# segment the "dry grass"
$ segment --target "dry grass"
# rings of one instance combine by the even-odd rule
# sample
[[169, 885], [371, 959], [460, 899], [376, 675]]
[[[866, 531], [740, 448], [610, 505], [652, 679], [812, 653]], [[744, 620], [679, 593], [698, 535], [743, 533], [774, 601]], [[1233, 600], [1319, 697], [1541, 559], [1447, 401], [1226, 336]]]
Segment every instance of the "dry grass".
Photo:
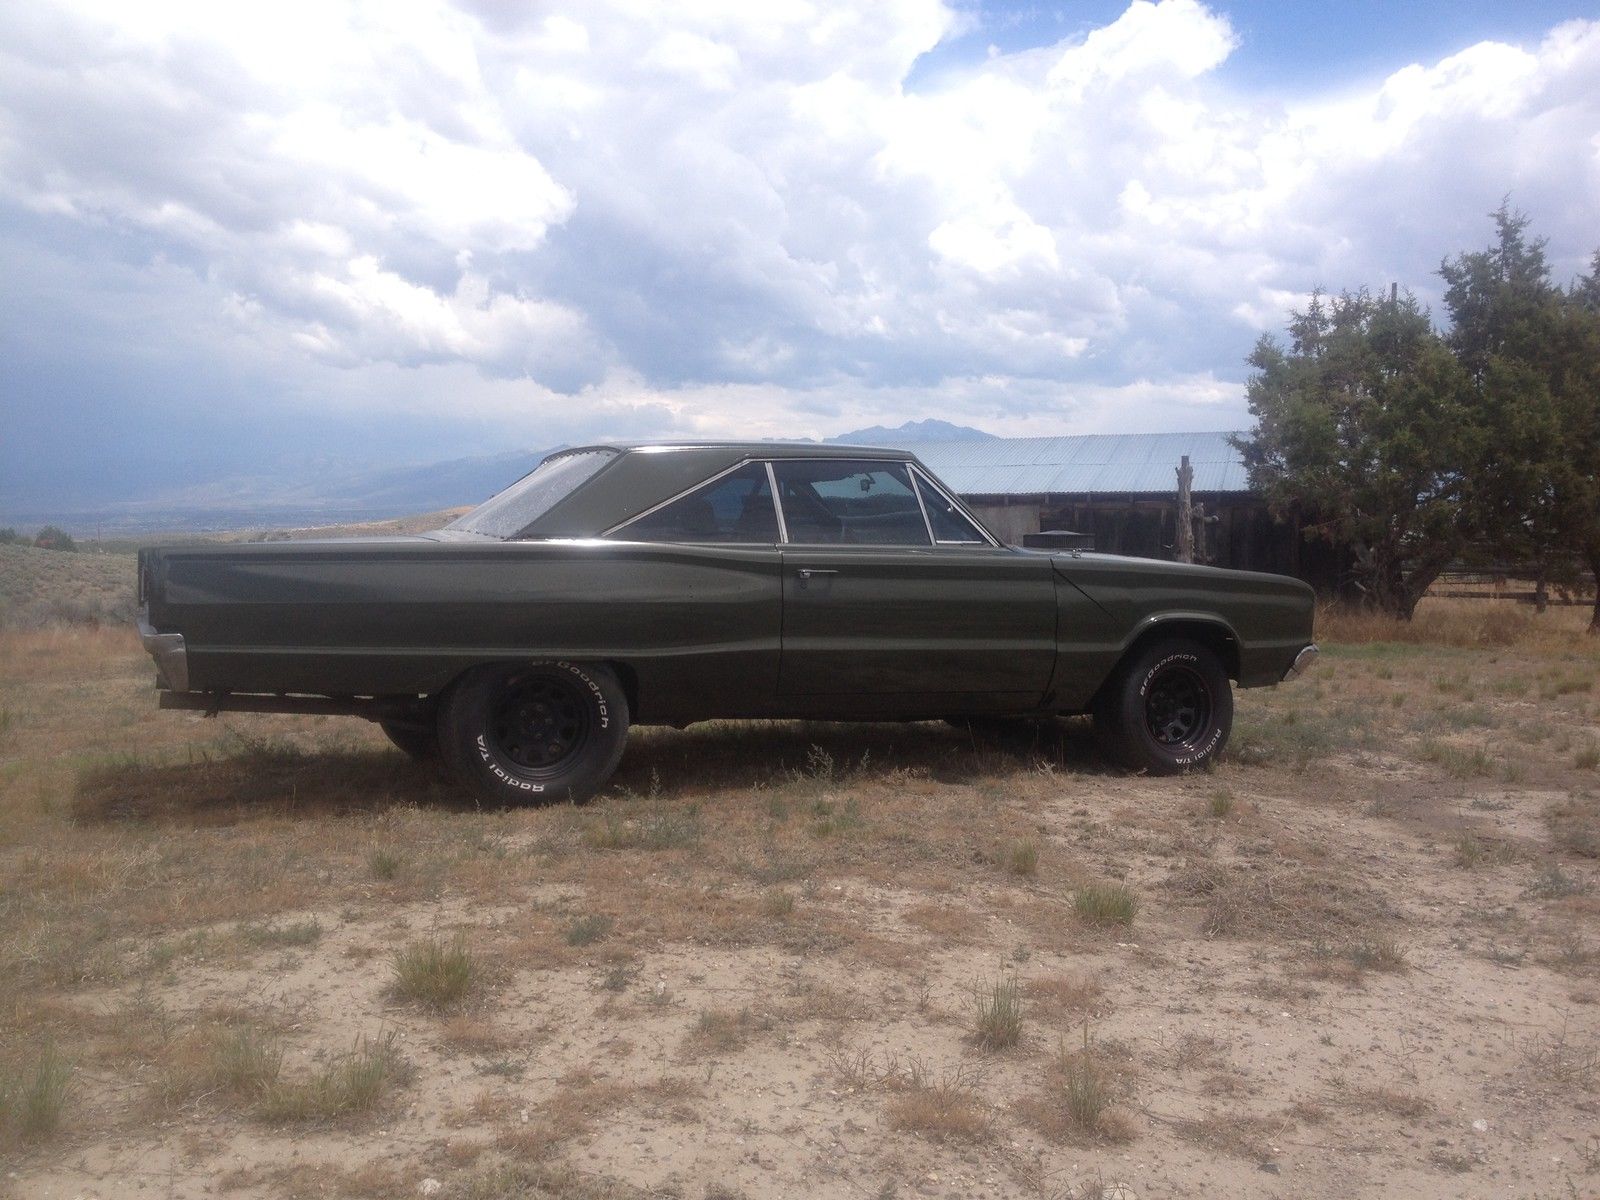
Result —
[[1013, 843], [1008, 849], [1006, 856], [1006, 864], [1011, 873], [1025, 877], [1031, 877], [1037, 875], [1039, 858], [1037, 841], [1028, 837]]
[[165, 1106], [184, 1105], [199, 1097], [224, 1098], [241, 1103], [258, 1101], [280, 1080], [284, 1050], [280, 1038], [249, 1024], [224, 1023], [203, 1025], [177, 1036], [161, 1048], [161, 1075], [155, 1098]]
[[911, 1133], [934, 1142], [983, 1142], [992, 1135], [993, 1125], [990, 1109], [978, 1091], [978, 1080], [967, 1070], [959, 1068], [935, 1075], [919, 1064], [912, 1063], [902, 1076], [890, 1080], [889, 1084], [896, 1092], [885, 1107], [889, 1128]]
[[[238, 1177], [263, 1194], [409, 1195], [424, 1175], [447, 1179], [451, 1194], [513, 1195], [542, 1181], [589, 1180], [604, 1195], [622, 1154], [655, 1192], [686, 1185], [639, 1164], [677, 1142], [698, 1144], [717, 1187], [823, 1193], [832, 1183], [784, 1148], [835, 1130], [866, 1193], [916, 1167], [958, 1188], [964, 1154], [979, 1155], [1001, 1195], [1081, 1185], [1078, 1147], [1138, 1134], [1165, 1161], [1192, 1160], [1232, 1189], [1308, 1094], [1333, 1110], [1318, 1138], [1368, 1146], [1374, 1170], [1407, 1170], [1395, 1131], [1473, 1107], [1484, 1088], [1537, 1089], [1544, 1123], [1577, 1136], [1592, 1098], [1599, 812], [1583, 731], [1600, 722], [1600, 697], [1582, 685], [1600, 663], [1569, 609], [1503, 637], [1445, 614], [1424, 640], [1329, 638], [1319, 672], [1277, 690], [1238, 693], [1242, 752], [1212, 775], [1165, 782], [1109, 771], [1080, 721], [1038, 725], [1026, 738], [975, 738], [931, 722], [889, 727], [738, 723], [636, 731], [613, 792], [594, 806], [483, 813], [438, 775], [414, 768], [362, 723], [277, 717], [202, 719], [154, 711], [147, 663], [126, 631], [79, 629], [0, 633], [0, 1053], [5, 1139], [31, 1189], [69, 1147], [118, 1169], [220, 1174], [253, 1155]], [[1571, 1006], [1573, 1031], [1485, 1049], [1478, 1001], [1490, 995], [1533, 1015]], [[50, 1045], [71, 1054], [56, 1110], [61, 1136], [23, 1138], [18, 1113]], [[307, 1126], [345, 1168], [297, 1168], [261, 1121]], [[405, 1033], [329, 1059], [318, 1048], [351, 1046], [354, 1018], [398, 999]], [[401, 1110], [447, 1139], [380, 1139], [360, 1121]], [[1257, 1019], [1269, 1025], [1249, 1056], [1223, 1053]], [[1406, 1048], [1408, 1022], [1441, 1031], [1437, 1045]], [[1036, 1051], [1044, 1029], [1074, 1044], [1050, 1061]], [[1453, 783], [1437, 746], [1455, 746], [1467, 767]], [[1325, 1059], [1349, 1078], [1335, 1085], [1303, 1069]], [[386, 965], [413, 954], [414, 993]], [[675, 1052], [696, 1084], [659, 1075]], [[1337, 1188], [1310, 1157], [1305, 1188]], [[471, 947], [465, 991], [450, 951]], [[1527, 1187], [1560, 1195], [1548, 1168]], [[1103, 1036], [1085, 1047], [1076, 1035], [1089, 1018]]]
[[1428, 1099], [1404, 1088], [1391, 1086], [1351, 1091], [1340, 1096], [1343, 1103], [1354, 1111], [1365, 1113], [1378, 1113], [1413, 1122], [1428, 1116], [1433, 1110], [1433, 1106]]
[[564, 930], [564, 939], [567, 945], [575, 947], [586, 947], [604, 940], [613, 930], [615, 922], [612, 917], [602, 914], [587, 914], [573, 918], [568, 922]]
[[1027, 981], [1024, 991], [1034, 1015], [1043, 1017], [1076, 1019], [1086, 1014], [1106, 1011], [1105, 986], [1100, 979], [1077, 974], [1036, 978]]
[[1257, 937], [1269, 934], [1291, 942], [1314, 941], [1380, 927], [1390, 918], [1390, 907], [1379, 889], [1360, 872], [1347, 866], [1336, 851], [1314, 851], [1288, 843], [1270, 848], [1264, 862], [1252, 861], [1247, 867], [1198, 855], [1170, 877], [1167, 887], [1181, 898], [1200, 904], [1200, 930], [1207, 937]]
[[1586, 791], [1578, 791], [1547, 807], [1544, 816], [1556, 846], [1567, 854], [1586, 859], [1600, 859], [1600, 796]]
[[275, 1078], [265, 1085], [256, 1111], [264, 1121], [275, 1124], [330, 1123], [355, 1119], [375, 1112], [389, 1097], [390, 1093], [411, 1078], [411, 1068], [399, 1054], [392, 1031], [372, 1037], [360, 1036], [350, 1051], [308, 1075], [294, 1079]]
[[61, 1125], [73, 1076], [72, 1066], [51, 1042], [46, 1042], [35, 1054], [11, 1071], [0, 1073], [0, 1139], [10, 1138], [24, 1142], [36, 1141], [54, 1135]]
[[392, 960], [393, 990], [399, 998], [417, 1003], [438, 1012], [453, 1008], [467, 999], [482, 978], [482, 969], [472, 951], [460, 937], [447, 941], [428, 939], [413, 942], [398, 951]]
[[686, 1057], [712, 1056], [733, 1053], [743, 1049], [759, 1034], [774, 1027], [771, 1018], [755, 1014], [748, 1008], [737, 1010], [707, 1010], [702, 1012], [684, 1042], [683, 1052]]
[[988, 985], [975, 988], [975, 1015], [973, 1039], [978, 1048], [988, 1051], [1008, 1050], [1016, 1047], [1022, 1041], [1024, 1016], [1021, 988], [1015, 976], [1008, 976]]
[[1427, 598], [1420, 604], [1412, 621], [1405, 622], [1368, 610], [1332, 605], [1319, 606], [1315, 623], [1319, 639], [1343, 644], [1386, 643], [1456, 647], [1509, 647], [1536, 635], [1537, 628], [1532, 608], [1512, 602], [1490, 602]]
[[1074, 893], [1074, 909], [1079, 918], [1088, 924], [1104, 927], [1131, 927], [1139, 909], [1139, 900], [1128, 887], [1117, 883], [1088, 883], [1077, 888]]
[[1275, 1159], [1279, 1154], [1278, 1140], [1293, 1124], [1284, 1117], [1258, 1115], [1234, 1110], [1213, 1110], [1198, 1118], [1179, 1122], [1177, 1128], [1180, 1138], [1225, 1154], [1261, 1164]]
[[1132, 1119], [1119, 1106], [1127, 1089], [1118, 1065], [1104, 1051], [1091, 1044], [1086, 1026], [1082, 1046], [1061, 1045], [1043, 1091], [1018, 1105], [1023, 1117], [1046, 1137], [1055, 1142], [1079, 1144], [1094, 1143], [1119, 1143], [1131, 1140], [1136, 1133]]
[[0, 545], [0, 629], [33, 630], [65, 625], [104, 626], [131, 624], [134, 616], [136, 557], [131, 553], [102, 554], [87, 550], [65, 552], [15, 545]]
[[1468, 828], [1457, 835], [1453, 845], [1453, 854], [1456, 865], [1468, 870], [1486, 866], [1498, 866], [1514, 862], [1517, 856], [1514, 848], [1507, 842], [1483, 837], [1474, 830]]
[[1336, 942], [1317, 940], [1308, 948], [1307, 956], [1313, 977], [1358, 985], [1369, 972], [1400, 974], [1409, 970], [1409, 962], [1404, 949], [1395, 939], [1385, 936], [1359, 936]]

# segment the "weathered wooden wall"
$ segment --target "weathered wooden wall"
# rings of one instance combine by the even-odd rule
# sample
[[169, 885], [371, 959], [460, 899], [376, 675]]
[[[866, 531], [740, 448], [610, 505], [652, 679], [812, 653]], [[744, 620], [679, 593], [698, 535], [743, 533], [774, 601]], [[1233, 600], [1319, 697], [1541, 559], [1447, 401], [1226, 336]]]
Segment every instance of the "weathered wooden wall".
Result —
[[[1061, 529], [1093, 534], [1098, 551], [1171, 560], [1174, 556], [1176, 541], [1176, 498], [1140, 495], [1096, 496], [1028, 498], [968, 497], [969, 504], [1000, 538], [1020, 545], [1023, 535], [1047, 529]], [[1226, 567], [1298, 575], [1320, 586], [1332, 583], [1331, 564], [1310, 543], [1302, 543], [1294, 526], [1274, 520], [1260, 499], [1241, 493], [1196, 493], [1194, 499], [1208, 518], [1196, 540], [1196, 561]]]

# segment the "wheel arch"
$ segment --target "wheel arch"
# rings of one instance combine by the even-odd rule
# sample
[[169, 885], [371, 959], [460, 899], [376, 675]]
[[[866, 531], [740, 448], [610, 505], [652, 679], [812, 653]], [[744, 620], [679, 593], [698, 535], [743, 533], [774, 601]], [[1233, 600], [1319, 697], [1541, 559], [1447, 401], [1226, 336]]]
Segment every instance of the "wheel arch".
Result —
[[428, 694], [423, 704], [435, 710], [446, 701], [450, 693], [469, 677], [484, 669], [504, 669], [537, 662], [567, 661], [605, 667], [613, 673], [622, 687], [629, 707], [630, 721], [639, 708], [639, 682], [636, 670], [627, 662], [602, 656], [590, 658], [579, 655], [544, 655], [531, 657], [487, 658], [460, 669], [435, 690]]
[[627, 702], [630, 722], [636, 719], [640, 709], [640, 701], [638, 673], [630, 663], [615, 659], [596, 660], [613, 672], [622, 688]]
[[1241, 671], [1240, 644], [1238, 636], [1230, 624], [1216, 614], [1177, 612], [1147, 617], [1136, 626], [1125, 643], [1117, 661], [1118, 668], [1154, 641], [1175, 637], [1189, 638], [1217, 653], [1229, 678], [1237, 682]]

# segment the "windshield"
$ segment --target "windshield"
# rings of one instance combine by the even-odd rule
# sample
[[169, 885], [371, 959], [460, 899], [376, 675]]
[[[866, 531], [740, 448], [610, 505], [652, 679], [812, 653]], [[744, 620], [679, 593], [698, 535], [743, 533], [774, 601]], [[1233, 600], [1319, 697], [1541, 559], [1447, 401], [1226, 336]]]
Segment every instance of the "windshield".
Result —
[[574, 491], [602, 468], [618, 452], [608, 449], [571, 452], [547, 458], [531, 473], [444, 528], [503, 539], [512, 538]]

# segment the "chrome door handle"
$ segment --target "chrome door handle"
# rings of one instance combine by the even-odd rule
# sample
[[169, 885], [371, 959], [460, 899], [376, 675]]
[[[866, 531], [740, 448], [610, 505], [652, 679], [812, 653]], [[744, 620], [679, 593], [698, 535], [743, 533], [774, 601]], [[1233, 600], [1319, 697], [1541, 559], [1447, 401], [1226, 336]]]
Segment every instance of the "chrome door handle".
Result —
[[837, 575], [838, 571], [834, 569], [804, 568], [799, 568], [797, 573], [801, 579], [810, 579], [814, 577], [829, 576]]

